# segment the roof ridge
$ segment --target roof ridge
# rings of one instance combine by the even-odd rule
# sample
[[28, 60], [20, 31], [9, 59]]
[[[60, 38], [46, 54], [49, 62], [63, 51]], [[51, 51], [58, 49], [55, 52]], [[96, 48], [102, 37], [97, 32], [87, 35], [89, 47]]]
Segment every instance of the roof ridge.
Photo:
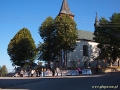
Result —
[[94, 32], [86, 30], [79, 30], [77, 31], [82, 31], [87, 32], [94, 33]]

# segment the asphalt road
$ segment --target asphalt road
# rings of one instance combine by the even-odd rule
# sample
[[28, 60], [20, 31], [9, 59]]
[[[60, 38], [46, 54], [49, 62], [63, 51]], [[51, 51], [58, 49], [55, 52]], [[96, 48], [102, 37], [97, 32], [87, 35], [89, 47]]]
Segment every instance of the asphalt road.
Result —
[[54, 77], [44, 77], [46, 78], [42, 77], [43, 78], [35, 77], [22, 77], [24, 78], [20, 77], [18, 78], [16, 77], [8, 78], [4, 79], [6, 78], [0, 78], [0, 88], [5, 88], [15, 90], [19, 89], [23, 90], [21, 89], [32, 90], [120, 90], [120, 72], [112, 72], [114, 73], [109, 73], [101, 75], [90, 75], [74, 76], [70, 76]]

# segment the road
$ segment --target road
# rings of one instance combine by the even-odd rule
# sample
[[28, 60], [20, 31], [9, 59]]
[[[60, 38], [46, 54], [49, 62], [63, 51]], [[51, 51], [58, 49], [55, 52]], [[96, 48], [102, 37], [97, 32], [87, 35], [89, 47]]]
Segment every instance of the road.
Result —
[[[112, 72], [114, 73], [109, 73], [101, 75], [90, 75], [74, 76], [70, 76], [54, 77], [27, 77], [11, 78], [13, 79], [8, 78], [4, 79], [0, 79], [0, 86], [1, 88], [5, 88], [14, 90], [18, 89], [35, 90], [120, 90], [120, 72]], [[2, 80], [2, 84], [1, 82]], [[5, 84], [7, 85], [4, 85]]]

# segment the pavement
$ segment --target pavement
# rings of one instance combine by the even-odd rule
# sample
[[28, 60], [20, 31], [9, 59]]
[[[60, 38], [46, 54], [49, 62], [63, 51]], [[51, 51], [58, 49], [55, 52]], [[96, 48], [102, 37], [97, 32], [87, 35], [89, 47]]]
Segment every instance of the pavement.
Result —
[[[78, 78], [81, 80], [86, 80], [82, 78], [89, 78], [87, 79], [91, 78], [92, 81], [92, 78], [97, 78], [101, 77], [106, 76], [106, 77], [110, 75], [108, 72], [107, 74], [93, 75], [88, 75], [74, 76], [65, 76], [51, 77], [0, 77], [0, 88], [7, 89], [8, 90], [8, 88], [10, 88], [18, 86], [22, 87], [26, 85], [32, 86], [33, 84], [36, 85], [37, 85], [38, 82], [38, 87], [40, 82], [42, 83], [43, 82], [47, 83], [51, 81], [48, 80], [51, 79], [49, 80], [58, 79], [60, 80], [56, 82], [58, 83], [61, 79], [62, 80], [69, 78], [68, 79], [72, 78], [70, 79], [74, 78], [75, 80], [75, 77], [78, 82]], [[116, 77], [117, 73], [116, 73], [111, 75], [115, 75]], [[119, 75], [120, 73], [120, 72], [118, 72]], [[16, 88], [15, 90], [17, 90]]]
[[18, 85], [22, 85], [28, 83], [26, 84], [30, 83], [33, 83], [38, 82], [45, 78], [71, 78], [75, 77], [73, 78], [84, 77], [95, 77], [104, 76], [102, 75], [82, 75], [78, 76], [65, 76], [51, 77], [0, 77], [0, 88], [5, 88], [12, 87]]
[[38, 81], [40, 81], [38, 80], [42, 78], [32, 77], [0, 77], [0, 88], [5, 88], [12, 87], [18, 85], [22, 85], [27, 83], [31, 83], [32, 82], [33, 83]]

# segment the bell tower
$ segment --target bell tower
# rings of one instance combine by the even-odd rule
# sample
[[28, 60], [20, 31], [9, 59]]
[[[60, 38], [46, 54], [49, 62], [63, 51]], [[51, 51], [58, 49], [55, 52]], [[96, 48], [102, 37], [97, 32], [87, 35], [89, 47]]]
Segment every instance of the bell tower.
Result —
[[63, 0], [61, 7], [61, 8], [58, 15], [61, 16], [64, 14], [66, 14], [70, 15], [71, 18], [74, 19], [74, 16], [70, 10], [69, 6], [68, 5], [67, 0]]

